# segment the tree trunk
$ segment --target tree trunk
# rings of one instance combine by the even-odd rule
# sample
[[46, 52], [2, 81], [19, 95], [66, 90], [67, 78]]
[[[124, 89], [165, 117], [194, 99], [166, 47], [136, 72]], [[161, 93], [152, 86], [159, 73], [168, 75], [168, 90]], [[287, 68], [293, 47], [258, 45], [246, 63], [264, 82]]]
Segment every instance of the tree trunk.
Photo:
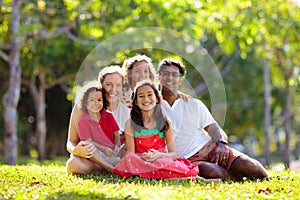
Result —
[[[46, 158], [46, 119], [45, 114], [46, 116], [45, 110], [46, 106], [45, 105], [45, 92], [46, 88], [45, 83], [45, 75], [42, 67], [38, 68], [37, 66], [36, 68], [38, 72], [38, 74], [37, 75], [33, 74], [30, 81], [29, 87], [34, 103], [36, 114], [36, 129], [37, 137], [38, 145], [37, 143], [38, 156], [38, 160], [42, 160]], [[36, 81], [36, 76], [38, 76], [39, 81], [37, 85]]]
[[45, 109], [46, 111], [45, 94], [46, 89], [45, 86], [45, 75], [43, 70], [40, 70], [39, 79], [40, 80], [39, 85], [39, 89], [38, 98], [39, 100], [37, 104], [36, 105], [36, 114], [37, 122], [36, 120], [37, 125], [38, 145], [39, 160], [43, 160], [46, 159], [46, 114]]
[[270, 68], [269, 63], [267, 59], [265, 59], [264, 62], [264, 100], [265, 104], [264, 111], [264, 130], [265, 146], [265, 150], [264, 148], [266, 163], [265, 163], [269, 168], [270, 162], [270, 148], [269, 150], [270, 145], [269, 134], [271, 122], [271, 110], [270, 106], [271, 102], [270, 81]]
[[38, 145], [38, 156], [39, 160], [47, 159], [46, 158], [46, 129], [45, 110], [45, 92], [44, 90], [42, 95], [42, 93], [39, 93], [39, 98], [40, 100], [38, 105], [37, 106], [36, 120], [37, 126]]
[[286, 93], [285, 98], [284, 117], [284, 127], [286, 136], [285, 141], [284, 158], [284, 162], [287, 168], [291, 167], [290, 166], [291, 153], [290, 148], [290, 143], [291, 125], [291, 89], [287, 81]]
[[22, 70], [20, 64], [20, 51], [19, 44], [18, 31], [20, 19], [20, 0], [13, 0], [12, 5], [12, 20], [10, 25], [11, 39], [11, 49], [9, 57], [10, 74], [9, 81], [9, 85], [8, 89], [4, 95], [2, 101], [3, 106], [4, 122], [5, 129], [4, 138], [4, 152], [5, 150], [4, 157], [4, 162], [7, 164], [13, 165], [17, 164], [17, 126], [18, 122], [17, 111], [18, 102], [19, 102], [21, 82], [21, 76]]

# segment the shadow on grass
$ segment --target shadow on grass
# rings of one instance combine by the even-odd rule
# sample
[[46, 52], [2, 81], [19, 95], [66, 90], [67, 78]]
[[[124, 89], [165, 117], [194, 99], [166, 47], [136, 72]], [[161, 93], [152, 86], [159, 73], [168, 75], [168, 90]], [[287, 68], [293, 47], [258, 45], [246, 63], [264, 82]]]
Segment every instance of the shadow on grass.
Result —
[[116, 175], [112, 174], [108, 174], [96, 175], [89, 174], [87, 175], [74, 175], [77, 177], [86, 180], [92, 180], [96, 182], [100, 182], [104, 184], [124, 184], [122, 183], [140, 185], [155, 186], [159, 184], [159, 185], [163, 186], [174, 185], [172, 186], [177, 185], [189, 187], [194, 184], [203, 185], [204, 185], [208, 184], [201, 180], [185, 179], [184, 180], [180, 179], [174, 179], [170, 180], [166, 179], [156, 179], [142, 178], [138, 176], [133, 176], [125, 178], [122, 178]]
[[86, 199], [134, 199], [132, 198], [111, 198], [113, 197], [106, 195], [108, 194], [100, 193], [95, 193], [91, 192], [87, 194], [81, 194], [77, 192], [60, 192], [56, 193], [45, 198], [48, 200], [57, 199], [73, 199], [71, 200], [79, 199], [77, 200]]

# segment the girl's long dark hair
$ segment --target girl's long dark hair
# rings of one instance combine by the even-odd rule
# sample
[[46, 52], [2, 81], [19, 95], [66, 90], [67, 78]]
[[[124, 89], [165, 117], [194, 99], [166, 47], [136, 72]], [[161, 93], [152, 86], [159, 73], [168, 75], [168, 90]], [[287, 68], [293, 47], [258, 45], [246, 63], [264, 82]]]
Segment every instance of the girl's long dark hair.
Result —
[[153, 117], [156, 119], [156, 124], [159, 131], [164, 132], [168, 130], [169, 128], [169, 124], [165, 115], [163, 114], [161, 106], [161, 99], [158, 91], [154, 84], [150, 81], [149, 80], [145, 80], [138, 83], [137, 84], [132, 95], [132, 100], [133, 104], [132, 109], [130, 114], [132, 123], [131, 124], [133, 130], [139, 132], [143, 129], [147, 129], [144, 126], [141, 109], [136, 105], [137, 97], [137, 89], [141, 87], [146, 85], [150, 86], [153, 90], [155, 94], [157, 101], [157, 103], [154, 109]]

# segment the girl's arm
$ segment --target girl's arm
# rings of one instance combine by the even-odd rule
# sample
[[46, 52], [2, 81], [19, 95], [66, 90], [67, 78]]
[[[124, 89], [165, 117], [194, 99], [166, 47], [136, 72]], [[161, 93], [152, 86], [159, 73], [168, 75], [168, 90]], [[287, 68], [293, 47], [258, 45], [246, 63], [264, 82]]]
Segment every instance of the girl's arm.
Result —
[[170, 120], [168, 120], [169, 125], [169, 129], [165, 132], [166, 138], [166, 142], [168, 150], [168, 151], [167, 155], [173, 159], [174, 160], [176, 160], [177, 157], [175, 145], [175, 142], [172, 129], [172, 124]]
[[114, 149], [114, 154], [117, 155], [119, 153], [120, 149], [121, 142], [120, 135], [118, 131], [115, 131], [114, 134], [114, 146], [115, 144]]
[[127, 153], [135, 153], [135, 148], [134, 137], [134, 133], [132, 128], [131, 127], [131, 121], [130, 119], [126, 121], [124, 134], [125, 134], [126, 145]]
[[120, 147], [121, 143], [120, 135], [118, 131], [115, 131], [114, 134], [114, 142], [115, 146], [116, 146]]

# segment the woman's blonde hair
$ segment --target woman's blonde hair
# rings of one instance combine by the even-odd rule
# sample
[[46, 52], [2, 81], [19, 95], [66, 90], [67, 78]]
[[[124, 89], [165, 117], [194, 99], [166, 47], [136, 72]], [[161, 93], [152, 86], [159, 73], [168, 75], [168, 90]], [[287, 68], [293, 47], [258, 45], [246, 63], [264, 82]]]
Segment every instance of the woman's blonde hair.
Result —
[[113, 65], [106, 67], [102, 69], [99, 73], [98, 78], [99, 83], [103, 84], [104, 78], [105, 80], [106, 75], [111, 74], [117, 73], [122, 77], [122, 81], [124, 79], [124, 75], [125, 75], [124, 71], [120, 66], [116, 65]]

